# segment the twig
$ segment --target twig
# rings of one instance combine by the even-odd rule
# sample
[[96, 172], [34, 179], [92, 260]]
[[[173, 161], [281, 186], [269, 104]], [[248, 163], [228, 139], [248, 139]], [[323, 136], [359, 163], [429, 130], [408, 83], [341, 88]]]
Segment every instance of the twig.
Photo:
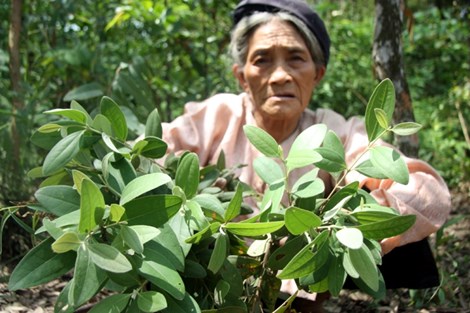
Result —
[[456, 100], [455, 104], [458, 114], [459, 120], [465, 140], [469, 148], [470, 148], [470, 138], [464, 117], [463, 116], [460, 106], [460, 102]]

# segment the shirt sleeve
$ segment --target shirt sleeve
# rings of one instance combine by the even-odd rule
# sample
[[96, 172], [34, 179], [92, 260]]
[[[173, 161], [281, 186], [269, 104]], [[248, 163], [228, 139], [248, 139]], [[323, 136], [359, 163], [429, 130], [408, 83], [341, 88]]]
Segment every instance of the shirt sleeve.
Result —
[[[395, 237], [384, 239], [381, 244], [383, 253], [386, 254], [396, 247], [421, 240], [438, 230], [445, 222], [449, 214], [451, 206], [450, 193], [445, 182], [435, 169], [423, 161], [403, 156], [410, 174], [408, 184], [404, 185], [388, 179], [376, 179], [367, 177], [355, 171], [347, 175], [346, 182], [359, 181], [361, 187], [366, 187], [379, 204], [397, 209], [402, 215], [411, 214], [416, 215], [416, 222], [408, 231]], [[324, 118], [336, 127], [336, 132], [344, 142], [347, 165], [351, 165], [364, 153], [368, 144], [367, 134], [364, 121], [360, 118], [354, 117], [346, 121], [340, 116], [333, 112], [326, 112]], [[380, 140], [377, 144], [391, 146]]]
[[168, 144], [168, 148], [167, 153], [173, 152], [176, 153], [184, 151], [189, 151], [194, 152], [198, 155], [201, 165], [205, 165], [209, 163], [219, 147], [224, 136], [227, 136], [227, 130], [229, 126], [239, 119], [242, 109], [240, 105], [241, 101], [238, 96], [230, 94], [219, 94], [200, 102], [190, 102], [185, 105], [185, 110], [183, 114], [170, 123], [162, 123], [163, 133], [162, 139]]

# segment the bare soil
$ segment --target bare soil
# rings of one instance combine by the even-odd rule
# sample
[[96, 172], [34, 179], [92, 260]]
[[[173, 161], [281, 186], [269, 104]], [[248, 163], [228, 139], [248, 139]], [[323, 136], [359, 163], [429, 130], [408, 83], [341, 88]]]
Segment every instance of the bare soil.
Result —
[[[449, 219], [448, 226], [444, 227], [442, 237], [432, 236], [432, 244], [442, 279], [441, 287], [430, 290], [413, 291], [405, 289], [389, 290], [385, 300], [378, 301], [365, 294], [358, 291], [342, 291], [339, 297], [328, 300], [325, 306], [326, 312], [333, 313], [359, 312], [364, 313], [395, 313], [402, 312], [409, 313], [413, 312], [424, 313], [436, 312], [445, 313], [470, 313], [470, 183], [465, 183], [452, 191], [453, 210]], [[3, 260], [0, 264], [0, 313], [34, 313], [53, 312], [56, 299], [66, 282], [67, 277], [62, 278], [34, 288], [12, 292], [7, 289], [7, 283], [11, 267], [15, 260], [10, 259]], [[13, 236], [10, 241], [16, 242], [15, 246], [23, 244], [21, 236]], [[82, 307], [79, 312], [87, 312], [91, 305]]]

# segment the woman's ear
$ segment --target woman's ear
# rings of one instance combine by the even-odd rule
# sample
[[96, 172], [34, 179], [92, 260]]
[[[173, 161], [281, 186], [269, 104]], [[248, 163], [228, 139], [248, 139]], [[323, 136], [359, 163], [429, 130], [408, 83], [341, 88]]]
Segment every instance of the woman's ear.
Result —
[[238, 80], [240, 87], [244, 90], [246, 90], [246, 82], [242, 68], [237, 64], [233, 64], [232, 69], [232, 70], [234, 77]]
[[315, 85], [317, 85], [323, 78], [326, 72], [326, 68], [325, 66], [321, 66], [316, 69]]

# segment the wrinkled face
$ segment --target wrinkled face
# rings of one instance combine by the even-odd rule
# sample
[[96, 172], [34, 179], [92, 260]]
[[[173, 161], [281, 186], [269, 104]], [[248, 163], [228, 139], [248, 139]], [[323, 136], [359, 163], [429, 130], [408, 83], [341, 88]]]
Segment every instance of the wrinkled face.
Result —
[[287, 22], [276, 19], [257, 28], [250, 38], [246, 63], [243, 68], [234, 67], [234, 72], [245, 91], [250, 95], [256, 110], [265, 118], [287, 120], [298, 119], [309, 103], [313, 90], [323, 76], [325, 71], [323, 67], [317, 68], [303, 39], [294, 26]]

